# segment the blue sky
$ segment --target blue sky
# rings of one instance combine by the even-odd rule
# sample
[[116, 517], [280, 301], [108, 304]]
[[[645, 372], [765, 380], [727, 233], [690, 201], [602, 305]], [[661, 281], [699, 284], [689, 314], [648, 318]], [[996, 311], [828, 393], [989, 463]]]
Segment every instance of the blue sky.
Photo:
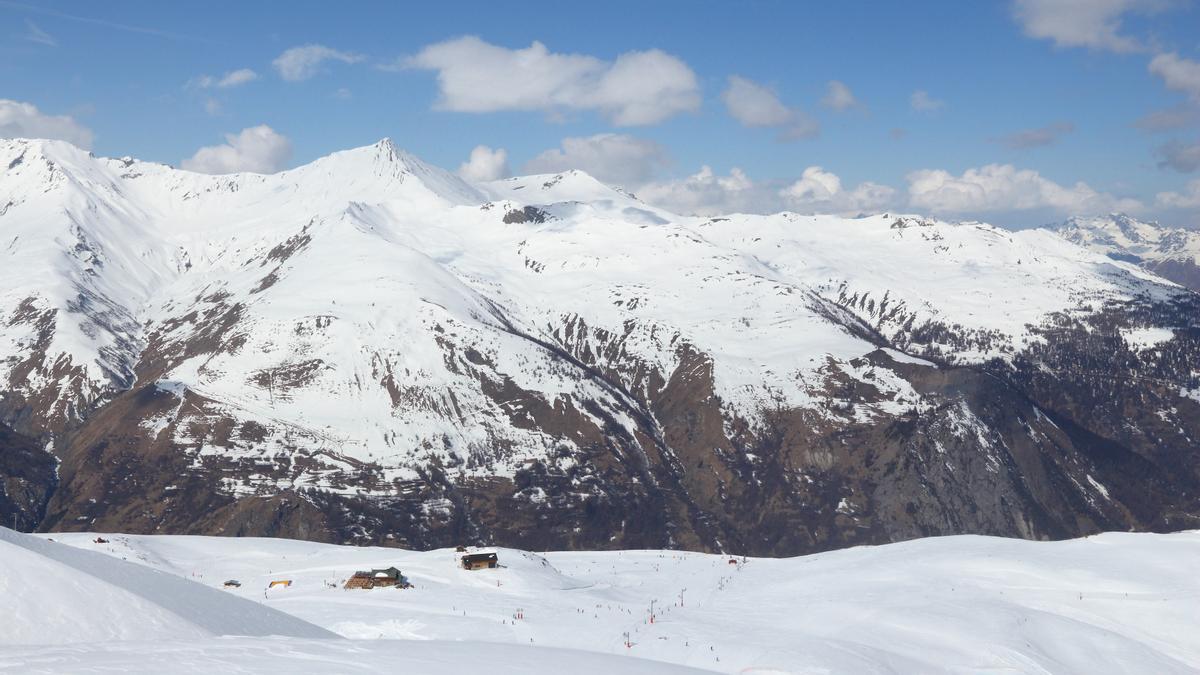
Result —
[[58, 135], [110, 156], [130, 155], [200, 170], [276, 170], [387, 136], [426, 161], [455, 171], [482, 144], [466, 175], [483, 178], [577, 166], [680, 211], [762, 210], [835, 211], [904, 210], [1018, 226], [1039, 224], [1070, 215], [1119, 209], [1178, 225], [1200, 225], [1200, 6], [1185, 0], [1024, 0], [988, 2], [858, 2], [357, 3], [113, 2], [0, 2], [0, 131], [0, 135]]

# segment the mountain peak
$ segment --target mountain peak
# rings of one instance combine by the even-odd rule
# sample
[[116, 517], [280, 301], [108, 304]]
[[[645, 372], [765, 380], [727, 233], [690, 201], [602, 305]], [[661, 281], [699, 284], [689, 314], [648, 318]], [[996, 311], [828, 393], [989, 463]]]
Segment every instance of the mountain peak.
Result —
[[[477, 205], [487, 200], [483, 194], [456, 175], [427, 163], [411, 153], [398, 147], [392, 139], [386, 137], [373, 144], [332, 153], [287, 173], [297, 177], [318, 176], [320, 181], [330, 181], [374, 187], [379, 197], [395, 197], [395, 185], [420, 186], [437, 197], [452, 204]], [[407, 188], [404, 193], [411, 198], [417, 195]]]
[[506, 199], [531, 204], [546, 204], [566, 202], [628, 202], [640, 204], [637, 199], [625, 191], [602, 182], [587, 172], [577, 169], [570, 169], [558, 173], [534, 174], [503, 179], [486, 183], [481, 186], [495, 199]]
[[41, 138], [0, 138], [0, 160], [6, 168], [13, 168], [21, 163], [40, 157], [54, 163], [77, 163], [96, 158], [92, 153], [67, 141]]

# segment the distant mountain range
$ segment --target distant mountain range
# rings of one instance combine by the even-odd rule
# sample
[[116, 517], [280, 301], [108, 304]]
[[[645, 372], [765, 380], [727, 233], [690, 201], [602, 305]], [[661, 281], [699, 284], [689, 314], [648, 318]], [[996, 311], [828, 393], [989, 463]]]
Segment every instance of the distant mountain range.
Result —
[[1133, 262], [1165, 278], [1200, 292], [1200, 231], [1163, 227], [1155, 223], [1142, 222], [1121, 214], [1113, 214], [1105, 217], [1093, 218], [1071, 218], [1055, 229], [1059, 234], [1070, 241], [1118, 260]]
[[0, 140], [0, 518], [23, 529], [260, 535], [421, 547], [486, 541], [525, 548], [682, 548], [782, 555], [955, 532], [1053, 539], [1111, 529], [1168, 530], [1200, 526], [1200, 295], [1163, 278], [1195, 288], [1196, 236], [1115, 216], [1020, 232], [890, 213], [853, 219], [789, 214], [706, 218], [677, 216], [575, 171], [471, 185], [383, 141], [277, 174], [201, 175], [135, 160], [98, 158], [60, 141]]

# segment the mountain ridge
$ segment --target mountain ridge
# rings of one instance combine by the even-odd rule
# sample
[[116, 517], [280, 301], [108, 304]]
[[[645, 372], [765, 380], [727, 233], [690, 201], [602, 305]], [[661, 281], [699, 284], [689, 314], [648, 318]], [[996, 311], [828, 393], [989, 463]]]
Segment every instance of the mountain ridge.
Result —
[[[277, 174], [202, 175], [50, 145], [65, 160], [18, 152], [22, 142], [0, 142], [1, 188], [17, 197], [0, 217], [8, 243], [0, 307], [0, 422], [43, 448], [59, 469], [54, 480], [23, 472], [21, 519], [42, 528], [288, 535], [325, 541], [442, 545], [461, 540], [488, 540], [523, 546], [668, 546], [792, 553], [938, 533], [975, 532], [1042, 539], [1116, 528], [1169, 529], [1200, 514], [1192, 459], [1199, 415], [1197, 296], [1124, 261], [1086, 250], [1048, 231], [1017, 231], [886, 214], [855, 219], [791, 214], [702, 218], [673, 215], [574, 171], [471, 186], [383, 141]], [[1154, 486], [1142, 495], [1135, 475]]]

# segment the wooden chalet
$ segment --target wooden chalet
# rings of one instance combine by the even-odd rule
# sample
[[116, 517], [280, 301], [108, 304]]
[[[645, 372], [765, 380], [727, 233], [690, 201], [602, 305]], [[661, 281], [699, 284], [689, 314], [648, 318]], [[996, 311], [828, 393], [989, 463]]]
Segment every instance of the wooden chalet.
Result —
[[344, 586], [345, 589], [370, 589], [378, 587], [396, 587], [405, 588], [409, 586], [398, 568], [390, 567], [383, 569], [375, 569], [368, 571], [356, 571], [347, 581]]
[[496, 552], [476, 552], [466, 554], [461, 556], [460, 561], [463, 568], [467, 570], [492, 569], [498, 567], [498, 556]]

